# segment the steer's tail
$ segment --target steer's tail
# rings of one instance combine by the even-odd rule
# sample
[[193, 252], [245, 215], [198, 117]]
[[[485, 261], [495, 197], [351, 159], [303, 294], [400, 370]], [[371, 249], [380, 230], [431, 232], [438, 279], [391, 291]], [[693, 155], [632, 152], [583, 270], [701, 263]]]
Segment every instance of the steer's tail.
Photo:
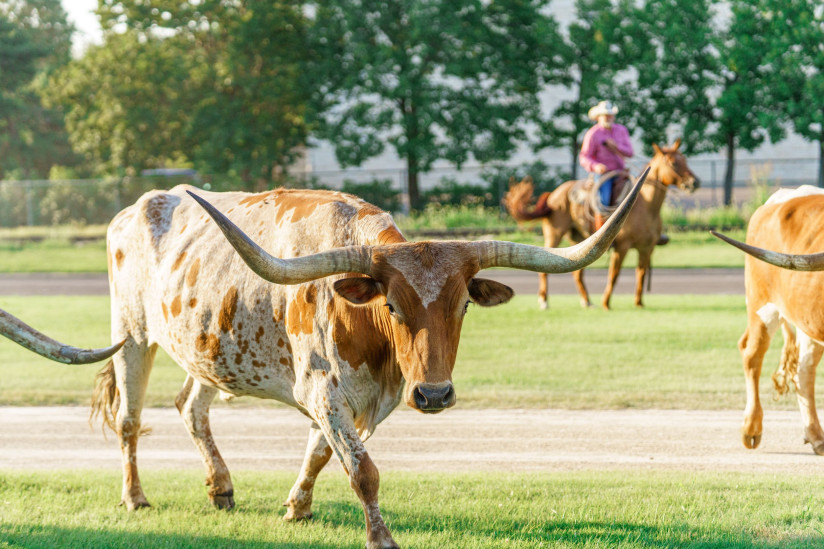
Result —
[[97, 417], [101, 415], [101, 419], [104, 429], [108, 427], [116, 432], [115, 420], [120, 403], [120, 396], [116, 384], [116, 379], [113, 360], [111, 360], [97, 373], [95, 387], [91, 399], [91, 411], [89, 421], [92, 425]]
[[540, 195], [535, 205], [530, 207], [534, 192], [534, 185], [531, 176], [526, 176], [521, 182], [515, 183], [514, 179], [510, 179], [510, 188], [504, 197], [502, 201], [508, 212], [516, 221], [520, 222], [533, 220], [549, 216], [552, 210], [547, 203], [551, 193], [547, 192]]
[[788, 322], [782, 318], [781, 323], [782, 332], [784, 337], [784, 343], [778, 368], [772, 375], [772, 379], [776, 392], [780, 395], [787, 393], [790, 387], [788, 383], [792, 383], [797, 391], [796, 378], [798, 367], [799, 351], [794, 332]]

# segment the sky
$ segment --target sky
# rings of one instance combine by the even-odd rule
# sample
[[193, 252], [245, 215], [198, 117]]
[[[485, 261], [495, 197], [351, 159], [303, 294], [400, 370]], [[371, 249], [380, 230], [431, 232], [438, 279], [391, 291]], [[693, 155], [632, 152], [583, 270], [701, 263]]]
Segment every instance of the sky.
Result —
[[68, 14], [68, 19], [76, 26], [76, 32], [74, 38], [73, 51], [74, 57], [79, 57], [88, 45], [101, 42], [101, 29], [94, 11], [97, 7], [97, 0], [61, 0], [61, 4]]

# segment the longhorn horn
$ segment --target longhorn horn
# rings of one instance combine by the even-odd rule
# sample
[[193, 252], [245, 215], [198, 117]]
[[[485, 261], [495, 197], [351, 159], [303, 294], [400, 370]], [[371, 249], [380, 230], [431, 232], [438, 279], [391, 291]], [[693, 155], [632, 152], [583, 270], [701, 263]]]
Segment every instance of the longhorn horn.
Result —
[[771, 251], [740, 242], [715, 231], [711, 230], [711, 234], [732, 245], [740, 249], [750, 255], [767, 263], [790, 270], [799, 271], [820, 271], [824, 270], [824, 252], [809, 254], [790, 254]]
[[335, 274], [346, 273], [358, 273], [370, 275], [371, 271], [371, 246], [350, 246], [331, 250], [307, 256], [288, 259], [282, 259], [272, 256], [253, 241], [237, 226], [207, 201], [190, 191], [187, 191], [209, 214], [241, 257], [254, 272], [264, 279], [277, 284], [299, 284]]
[[631, 191], [618, 208], [601, 229], [579, 244], [566, 248], [558, 248], [546, 249], [538, 246], [498, 241], [480, 241], [475, 243], [478, 249], [480, 269], [498, 266], [548, 273], [564, 273], [582, 269], [600, 257], [609, 247], [621, 228], [637, 198], [650, 169], [648, 166], [638, 179]]
[[52, 339], [28, 325], [16, 317], [0, 308], [0, 334], [28, 349], [46, 358], [66, 364], [89, 364], [109, 358], [121, 348], [125, 340], [106, 348], [96, 349], [83, 349], [66, 345]]

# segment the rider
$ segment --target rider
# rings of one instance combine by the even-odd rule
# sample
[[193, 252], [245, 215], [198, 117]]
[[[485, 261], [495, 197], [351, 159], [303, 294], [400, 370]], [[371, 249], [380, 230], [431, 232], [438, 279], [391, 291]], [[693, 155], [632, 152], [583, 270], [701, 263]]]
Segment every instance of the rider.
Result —
[[[623, 171], [625, 167], [625, 158], [633, 157], [633, 151], [628, 130], [625, 126], [614, 122], [618, 108], [608, 101], [602, 101], [588, 110], [588, 117], [597, 122], [585, 134], [578, 160], [585, 170], [590, 173], [597, 185], [600, 176], [608, 172]], [[603, 182], [599, 188], [600, 200], [604, 206], [610, 206], [613, 183], [615, 175]], [[605, 219], [602, 214], [595, 212], [595, 231], [603, 225]]]

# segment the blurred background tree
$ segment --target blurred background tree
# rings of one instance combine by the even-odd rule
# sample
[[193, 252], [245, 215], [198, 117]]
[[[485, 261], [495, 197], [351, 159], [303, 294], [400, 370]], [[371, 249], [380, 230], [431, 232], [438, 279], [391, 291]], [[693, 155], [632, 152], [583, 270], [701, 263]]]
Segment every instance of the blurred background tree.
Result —
[[318, 136], [333, 141], [338, 162], [344, 166], [358, 165], [382, 152], [388, 143], [406, 163], [409, 200], [413, 208], [421, 206], [418, 174], [429, 170], [437, 160], [448, 160], [459, 167], [471, 157], [480, 162], [507, 158], [525, 136], [523, 122], [536, 118], [540, 109], [536, 95], [540, 88], [539, 66], [556, 61], [554, 46], [561, 42], [554, 20], [540, 10], [544, 2], [525, 0], [505, 0], [492, 2], [457, 0], [418, 1], [380, 0], [353, 1], [315, 2], [312, 38], [316, 59], [310, 70], [315, 76], [314, 110], [318, 119]]
[[534, 148], [536, 152], [548, 147], [569, 149], [570, 153], [570, 174], [573, 179], [577, 178], [579, 169], [578, 155], [584, 131], [594, 123], [587, 118], [588, 109], [600, 100], [609, 99], [625, 108], [624, 98], [616, 80], [619, 74], [630, 67], [633, 59], [638, 58], [644, 47], [643, 43], [638, 43], [632, 24], [637, 12], [632, 0], [576, 0], [575, 5], [577, 20], [570, 25], [567, 37], [547, 35], [540, 37], [544, 42], [544, 50], [554, 48], [560, 60], [547, 68], [543, 74], [545, 84], [561, 86], [573, 92], [573, 97], [563, 101], [540, 122], [538, 142]]
[[236, 178], [243, 187], [262, 189], [282, 177], [306, 143], [304, 69], [309, 51], [305, 43], [306, 20], [300, 4], [249, 0], [242, 2], [202, 2], [197, 4], [177, 1], [101, 0], [99, 12], [104, 29], [104, 45], [92, 48], [80, 59], [73, 62], [53, 79], [49, 98], [68, 110], [73, 144], [83, 155], [88, 164], [97, 174], [138, 173], [141, 169], [173, 165], [192, 165], [206, 173], [221, 173]]
[[67, 15], [58, 0], [10, 0], [0, 3], [0, 178], [25, 179], [47, 178], [52, 164], [74, 164], [77, 160], [69, 145], [61, 113], [43, 106], [38, 93], [46, 86], [47, 76], [69, 62], [73, 28], [67, 21]]

